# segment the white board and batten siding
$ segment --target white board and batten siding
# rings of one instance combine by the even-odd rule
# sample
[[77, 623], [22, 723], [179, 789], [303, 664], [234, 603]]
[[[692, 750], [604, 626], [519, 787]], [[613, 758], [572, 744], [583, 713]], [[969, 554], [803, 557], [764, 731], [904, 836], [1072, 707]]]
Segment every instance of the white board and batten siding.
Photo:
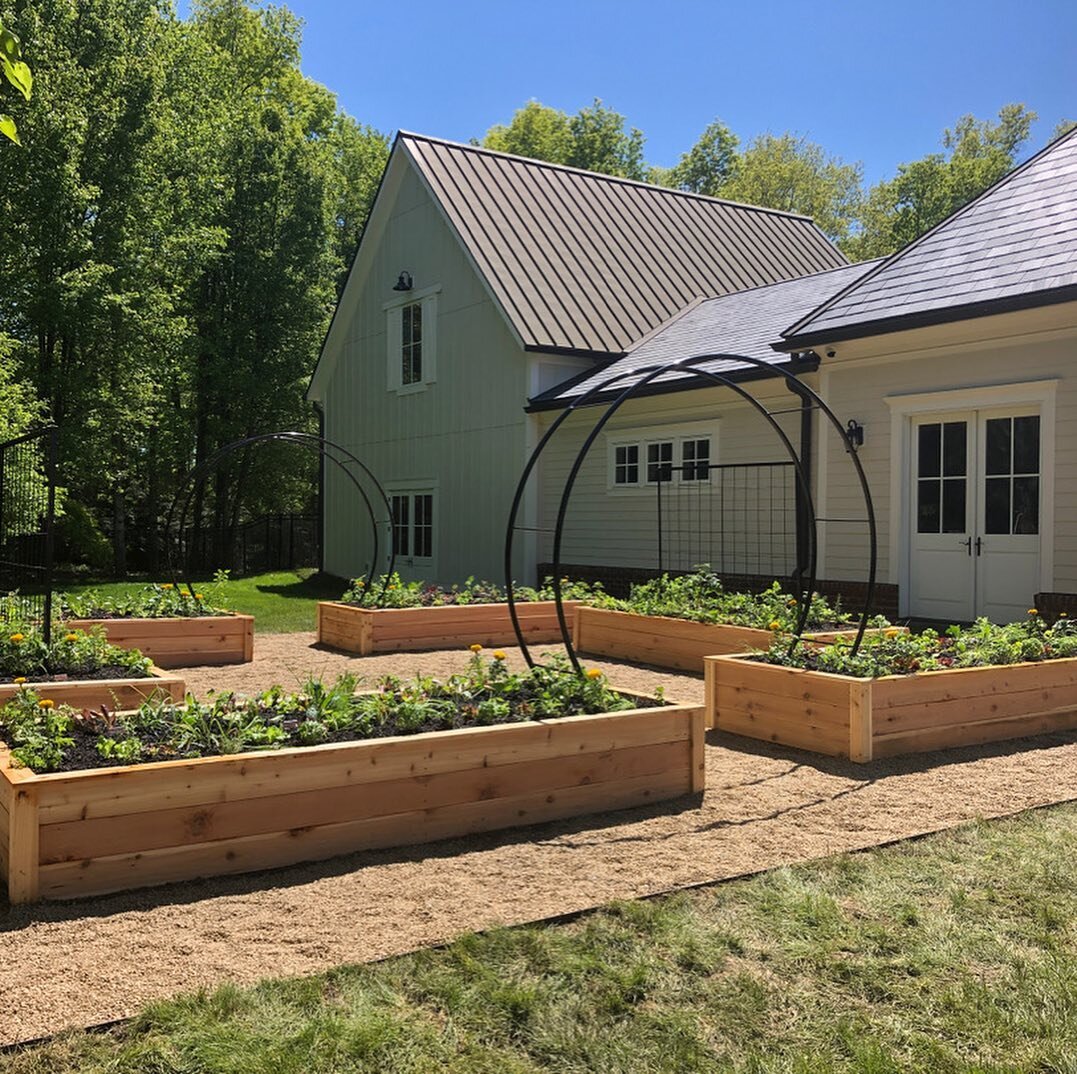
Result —
[[[349, 289], [355, 301], [337, 315], [346, 318], [341, 347], [323, 396], [327, 436], [357, 455], [389, 492], [430, 490], [434, 497], [434, 561], [397, 564], [403, 576], [455, 582], [473, 574], [500, 577], [505, 516], [524, 459], [527, 360], [474, 269], [414, 170], [402, 164], [396, 187], [388, 220], [373, 245], [366, 286]], [[436, 379], [423, 390], [400, 394], [389, 386], [386, 304], [400, 297], [392, 288], [402, 270], [412, 272], [416, 295], [437, 286]], [[336, 576], [355, 577], [365, 570], [371, 554], [370, 526], [366, 510], [350, 482], [332, 465], [326, 466], [325, 569]]]

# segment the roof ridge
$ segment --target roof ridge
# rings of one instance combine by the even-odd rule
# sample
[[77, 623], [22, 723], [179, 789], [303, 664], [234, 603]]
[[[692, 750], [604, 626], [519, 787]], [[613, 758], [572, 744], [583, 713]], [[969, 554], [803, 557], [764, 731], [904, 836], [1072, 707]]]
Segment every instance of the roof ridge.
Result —
[[[858, 267], [864, 269], [863, 276], [885, 258], [875, 258], [859, 262], [852, 262], [834, 267], [775, 281], [717, 295], [708, 296], [702, 299], [701, 303], [708, 303], [737, 297], [753, 292], [784, 286], [836, 272], [844, 272]], [[859, 282], [859, 278], [854, 283]]]
[[514, 154], [401, 129], [397, 131], [397, 138], [411, 139], [496, 157], [541, 168], [565, 172], [626, 186], [637, 187], [706, 203], [720, 205], [815, 223], [814, 218], [808, 215], [715, 197], [641, 181]]
[[781, 333], [782, 339], [789, 340], [803, 333], [803, 329], [823, 313], [831, 309], [843, 298], [921, 245], [953, 221], [963, 216], [1000, 188], [1006, 185], [1026, 171], [1042, 157], [1069, 139], [1077, 137], [1077, 125], [1070, 130], [1053, 139], [1026, 160], [1013, 168], [993, 183], [985, 190], [918, 237], [885, 258], [873, 268], [818, 306]]

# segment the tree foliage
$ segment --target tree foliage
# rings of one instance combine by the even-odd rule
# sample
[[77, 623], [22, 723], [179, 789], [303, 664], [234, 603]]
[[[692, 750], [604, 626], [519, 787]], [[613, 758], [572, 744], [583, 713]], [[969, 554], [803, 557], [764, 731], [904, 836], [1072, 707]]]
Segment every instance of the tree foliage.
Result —
[[[5, 27], [0, 19], [0, 66], [7, 81], [21, 93], [25, 100], [31, 100], [33, 80], [31, 68], [23, 61], [20, 42], [17, 36]], [[0, 134], [21, 145], [15, 120], [11, 115], [0, 113]]]
[[737, 149], [740, 140], [720, 119], [715, 119], [704, 131], [697, 142], [663, 178], [666, 185], [694, 193], [710, 196], [721, 196], [724, 188], [731, 180], [737, 168], [739, 160]]

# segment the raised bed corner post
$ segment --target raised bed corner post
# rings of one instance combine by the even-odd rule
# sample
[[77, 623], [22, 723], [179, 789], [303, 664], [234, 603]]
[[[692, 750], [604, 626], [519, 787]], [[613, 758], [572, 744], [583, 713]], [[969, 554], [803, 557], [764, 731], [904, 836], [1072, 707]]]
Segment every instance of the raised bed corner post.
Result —
[[[166, 534], [171, 532], [178, 505], [182, 502], [178, 520], [178, 541], [182, 545], [188, 513], [198, 480], [219, 466], [223, 460], [239, 450], [266, 443], [288, 443], [318, 452], [322, 461], [332, 462], [344, 475], [356, 490], [366, 508], [373, 535], [373, 550], [362, 597], [371, 591], [379, 557], [379, 523], [367, 491], [349, 465], [357, 467], [374, 486], [386, 516], [385, 524], [390, 530], [388, 544], [389, 556], [383, 591], [395, 566], [395, 546], [391, 532], [393, 518], [391, 504], [383, 487], [370, 469], [355, 455], [340, 445], [324, 437], [300, 431], [281, 431], [254, 435], [225, 445], [203, 462], [190, 470], [180, 483], [166, 518]], [[177, 584], [171, 541], [168, 547], [168, 570], [173, 582]], [[184, 580], [188, 590], [192, 595], [195, 589], [189, 580]]]
[[[612, 402], [580, 450], [563, 492], [554, 533], [553, 587], [563, 642], [575, 670], [581, 670], [568, 630], [562, 604], [560, 551], [568, 499], [584, 458], [612, 414], [635, 393], [660, 376], [671, 373], [691, 373], [730, 388], [756, 409], [781, 439], [793, 463], [807, 514], [808, 574], [807, 594], [814, 592], [818, 565], [818, 522], [834, 521], [817, 517], [810, 485], [800, 456], [770, 410], [729, 377], [699, 367], [703, 362], [728, 361], [749, 366], [765, 377], [783, 377], [788, 387], [800, 397], [802, 416], [810, 407], [819, 410], [836, 430], [851, 460], [865, 503], [865, 519], [844, 519], [867, 524], [869, 533], [869, 568], [859, 625], [851, 650], [854, 655], [861, 645], [873, 606], [877, 566], [877, 532], [873, 503], [867, 478], [848, 432], [826, 402], [795, 373], [754, 357], [725, 353], [708, 353], [669, 363], [621, 372], [593, 386], [561, 412], [535, 447], [521, 475], [507, 521], [505, 549], [506, 584], [510, 614], [518, 642], [530, 667], [534, 665], [514, 607], [512, 553], [517, 517], [527, 483], [541, 455], [557, 430], [578, 408], [600, 402], [595, 398], [629, 376], [638, 378]], [[811, 599], [802, 600], [791, 648], [796, 646], [805, 629]]]

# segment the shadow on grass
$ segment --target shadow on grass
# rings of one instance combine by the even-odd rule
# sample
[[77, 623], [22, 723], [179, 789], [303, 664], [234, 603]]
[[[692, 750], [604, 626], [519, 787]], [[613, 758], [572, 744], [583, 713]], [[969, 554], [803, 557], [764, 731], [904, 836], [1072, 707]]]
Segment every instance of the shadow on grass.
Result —
[[322, 574], [315, 574], [307, 578], [298, 578], [294, 581], [281, 584], [259, 583], [253, 587], [260, 593], [268, 594], [284, 598], [294, 598], [308, 600], [339, 599], [348, 584], [330, 575]]

